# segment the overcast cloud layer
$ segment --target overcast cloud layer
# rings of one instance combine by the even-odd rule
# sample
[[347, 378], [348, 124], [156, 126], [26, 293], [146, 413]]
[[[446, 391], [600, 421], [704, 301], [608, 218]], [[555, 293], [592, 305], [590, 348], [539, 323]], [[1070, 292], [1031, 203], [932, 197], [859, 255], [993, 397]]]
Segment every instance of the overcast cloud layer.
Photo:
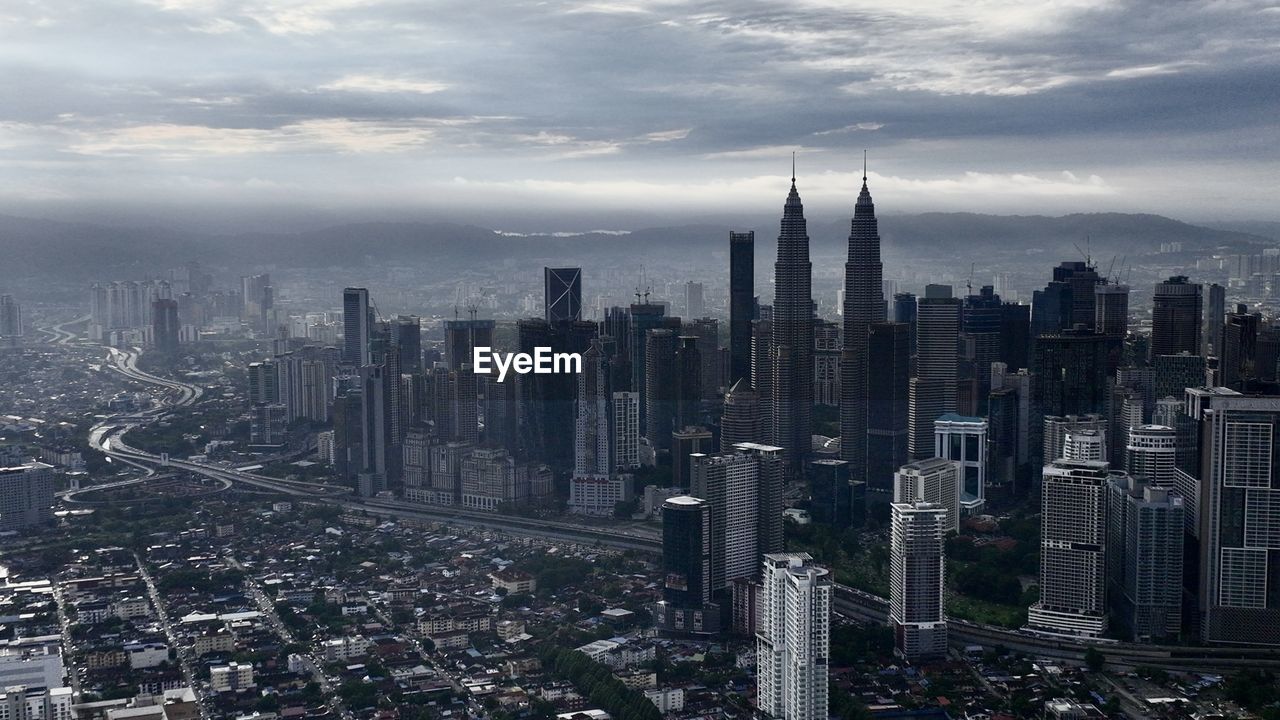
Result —
[[181, 0], [65, 2], [12, 0], [0, 4], [0, 199], [6, 208], [84, 203], [227, 203], [448, 209], [521, 208], [660, 210], [675, 213], [768, 212], [783, 202], [791, 152], [796, 150], [805, 205], [837, 214], [852, 206], [866, 147], [877, 205], [893, 211], [970, 209], [987, 212], [1151, 211], [1186, 218], [1279, 218], [1274, 199], [1280, 186], [1280, 7], [1259, 1], [1153, 2], [966, 0], [746, 2], [742, 0], [500, 3], [483, 0]]

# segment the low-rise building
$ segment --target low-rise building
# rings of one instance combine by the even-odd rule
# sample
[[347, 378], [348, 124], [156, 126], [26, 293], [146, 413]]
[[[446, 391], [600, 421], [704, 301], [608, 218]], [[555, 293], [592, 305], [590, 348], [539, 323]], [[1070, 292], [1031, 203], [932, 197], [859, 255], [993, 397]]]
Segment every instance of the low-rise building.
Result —
[[227, 665], [210, 668], [210, 686], [214, 692], [222, 693], [229, 692], [235, 692], [255, 687], [253, 666], [251, 664], [231, 662]]

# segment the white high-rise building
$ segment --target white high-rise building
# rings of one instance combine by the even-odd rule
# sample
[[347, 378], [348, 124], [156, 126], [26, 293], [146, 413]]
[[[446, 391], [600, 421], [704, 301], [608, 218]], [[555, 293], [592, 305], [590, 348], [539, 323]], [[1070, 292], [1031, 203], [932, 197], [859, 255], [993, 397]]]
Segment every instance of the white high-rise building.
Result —
[[[1069, 432], [1084, 430], [1095, 430], [1105, 438], [1108, 426], [1106, 418], [1098, 414], [1087, 414], [1085, 415], [1045, 416], [1043, 420], [1041, 458], [1045, 466], [1063, 457], [1066, 436]], [[1104, 459], [1106, 455], [1104, 447]]]
[[760, 710], [779, 720], [828, 720], [828, 670], [831, 604], [833, 587], [829, 571], [810, 564], [811, 556], [803, 553], [770, 553], [763, 557], [763, 579], [760, 591], [760, 621], [757, 636], [757, 703]]
[[1177, 434], [1174, 428], [1160, 425], [1141, 425], [1131, 429], [1128, 435], [1128, 442], [1126, 450], [1126, 469], [1129, 474], [1146, 478], [1152, 488], [1171, 489], [1175, 483], [1175, 467], [1177, 443]]
[[985, 492], [988, 446], [987, 442], [988, 422], [985, 418], [963, 416], [951, 413], [939, 417], [934, 423], [935, 447], [934, 456], [955, 462], [959, 467], [961, 500], [965, 507], [972, 510], [981, 507], [985, 502]]
[[639, 394], [635, 392], [614, 392], [612, 396], [614, 461], [619, 468], [632, 469], [640, 466]]
[[895, 652], [910, 661], [933, 657], [945, 657], [947, 648], [947, 627], [944, 609], [945, 537], [950, 524], [947, 509], [940, 505], [924, 502], [896, 502], [891, 505], [890, 598], [889, 619], [895, 633]]
[[1105, 436], [1096, 430], [1088, 429], [1068, 431], [1064, 437], [1061, 455], [1061, 459], [1076, 461], [1107, 461]]
[[1042, 510], [1040, 600], [1029, 608], [1028, 626], [1041, 631], [1097, 638], [1107, 629], [1106, 582], [1107, 497], [1108, 463], [1096, 460], [1077, 461], [1060, 459], [1044, 467], [1041, 486]]
[[944, 531], [958, 531], [961, 504], [959, 467], [957, 463], [941, 457], [936, 457], [907, 464], [901, 467], [894, 475], [894, 503], [909, 503], [924, 502], [934, 504], [946, 511]]

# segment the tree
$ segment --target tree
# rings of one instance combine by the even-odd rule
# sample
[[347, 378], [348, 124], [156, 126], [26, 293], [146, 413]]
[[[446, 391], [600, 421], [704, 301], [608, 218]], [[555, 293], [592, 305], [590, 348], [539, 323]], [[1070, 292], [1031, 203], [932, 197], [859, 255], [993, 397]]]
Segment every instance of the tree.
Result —
[[1096, 672], [1102, 670], [1105, 665], [1105, 656], [1094, 646], [1090, 646], [1086, 651], [1084, 655], [1084, 661], [1089, 670]]

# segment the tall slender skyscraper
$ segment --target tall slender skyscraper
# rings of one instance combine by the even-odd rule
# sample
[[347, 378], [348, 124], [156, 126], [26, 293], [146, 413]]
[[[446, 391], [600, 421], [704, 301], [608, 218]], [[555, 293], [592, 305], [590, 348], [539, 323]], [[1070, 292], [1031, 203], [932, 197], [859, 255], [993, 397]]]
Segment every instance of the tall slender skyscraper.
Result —
[[868, 488], [883, 491], [891, 487], [894, 471], [908, 461], [910, 361], [910, 325], [902, 322], [885, 322], [871, 324], [868, 345], [867, 385], [868, 391], [866, 474], [864, 480]]
[[158, 351], [171, 355], [177, 352], [179, 343], [180, 322], [178, 315], [178, 304], [176, 300], [170, 299], [156, 299], [152, 304], [153, 344]]
[[806, 553], [765, 554], [759, 630], [757, 634], [758, 687], [757, 697], [760, 711], [780, 720], [826, 720], [828, 716], [828, 670], [831, 604], [833, 585], [829, 571], [811, 564], [811, 557]]
[[812, 438], [813, 376], [813, 305], [811, 289], [812, 271], [809, 256], [809, 239], [800, 196], [796, 188], [793, 168], [791, 188], [785, 203], [775, 267], [775, 297], [773, 307], [773, 402], [774, 442], [783, 448], [790, 472], [797, 475], [810, 449]]
[[944, 506], [921, 501], [900, 501], [891, 504], [890, 605], [889, 618], [895, 634], [895, 652], [909, 661], [946, 656], [947, 628], [944, 607], [945, 535], [954, 522]]
[[863, 184], [855, 205], [848, 242], [848, 258], [845, 266], [843, 320], [844, 339], [840, 362], [840, 406], [841, 458], [850, 462], [854, 481], [867, 482], [869, 390], [868, 382], [869, 342], [871, 325], [887, 320], [882, 285], [882, 268], [878, 227], [872, 199], [868, 189], [864, 156]]
[[1216, 282], [1208, 286], [1208, 298], [1205, 323], [1205, 339], [1206, 351], [1201, 354], [1206, 356], [1213, 355], [1221, 357], [1222, 345], [1223, 323], [1226, 310], [1225, 288]]
[[343, 290], [343, 350], [341, 359], [343, 363], [359, 367], [371, 364], [371, 320], [368, 290], [364, 288], [354, 288], [350, 287]]
[[730, 375], [725, 384], [731, 388], [742, 378], [750, 378], [751, 356], [751, 323], [754, 319], [754, 232], [730, 232]]
[[961, 322], [961, 300], [950, 297], [925, 297], [917, 301], [917, 374], [911, 381], [909, 391], [909, 453], [914, 460], [932, 457], [934, 422], [939, 416], [957, 411], [957, 393], [958, 339]]

